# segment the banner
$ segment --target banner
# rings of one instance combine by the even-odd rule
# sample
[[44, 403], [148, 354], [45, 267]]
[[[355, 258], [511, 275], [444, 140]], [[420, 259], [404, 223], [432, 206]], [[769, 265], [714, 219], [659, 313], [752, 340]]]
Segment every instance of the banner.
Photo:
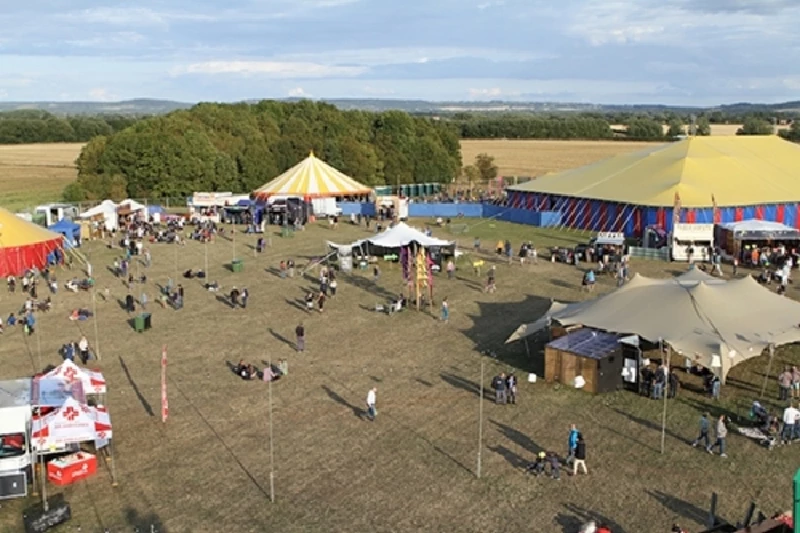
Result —
[[680, 223], [681, 207], [681, 202], [680, 197], [678, 192], [676, 191], [674, 196], [673, 215], [673, 232], [676, 225]]
[[721, 214], [720, 212], [714, 195], [712, 193], [711, 200], [712, 198], [713, 219], [712, 219], [714, 224], [720, 224], [721, 222]]
[[167, 387], [167, 377], [166, 373], [167, 367], [167, 347], [163, 345], [162, 352], [162, 360], [161, 358], [162, 373], [161, 388], [162, 420], [163, 424], [167, 421], [169, 408], [168, 406]]

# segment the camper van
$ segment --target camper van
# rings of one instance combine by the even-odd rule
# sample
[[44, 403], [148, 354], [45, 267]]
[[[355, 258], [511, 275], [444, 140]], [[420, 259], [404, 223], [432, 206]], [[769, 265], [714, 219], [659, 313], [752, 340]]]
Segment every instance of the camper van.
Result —
[[690, 223], [681, 223], [676, 224], [671, 235], [671, 259], [674, 261], [688, 261], [689, 250], [693, 249], [693, 261], [709, 262], [711, 258], [711, 252], [715, 246], [714, 237], [714, 224]]
[[44, 222], [44, 226], [48, 227], [64, 219], [73, 220], [78, 217], [78, 210], [75, 206], [68, 204], [48, 204], [35, 207], [35, 218]]

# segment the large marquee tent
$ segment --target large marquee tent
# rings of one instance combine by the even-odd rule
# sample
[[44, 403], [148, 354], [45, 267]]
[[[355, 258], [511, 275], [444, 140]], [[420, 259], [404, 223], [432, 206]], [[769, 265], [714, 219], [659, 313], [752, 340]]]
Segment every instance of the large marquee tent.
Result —
[[360, 183], [317, 158], [312, 152], [307, 158], [261, 187], [254, 191], [253, 196], [256, 200], [265, 200], [274, 196], [283, 197], [298, 197], [306, 199], [365, 196], [372, 192], [370, 188]]
[[620, 334], [634, 334], [654, 343], [661, 339], [685, 357], [707, 368], [714, 368], [714, 355], [719, 356], [719, 371], [723, 380], [733, 366], [750, 358], [758, 356], [771, 344], [777, 346], [800, 341], [800, 329], [797, 318], [800, 314], [800, 303], [777, 294], [761, 286], [751, 276], [727, 282], [695, 270], [677, 278], [667, 279], [650, 279], [637, 274], [628, 284], [610, 293], [591, 300], [572, 303], [553, 302], [547, 313], [537, 321], [520, 326], [506, 342], [512, 342], [534, 334], [553, 322], [566, 326], [578, 325]]
[[627, 236], [641, 236], [645, 227], [656, 224], [671, 232], [674, 212], [677, 207], [680, 223], [725, 223], [753, 219], [775, 221], [800, 229], [800, 146], [774, 136], [727, 136], [691, 137], [678, 141], [615, 157], [579, 168], [547, 175], [507, 189], [510, 207], [540, 211], [560, 211], [563, 226], [600, 231], [624, 232]]
[[46, 229], [33, 223], [27, 221], [0, 207], [0, 277], [6, 277], [10, 275], [19, 276], [29, 269], [34, 268], [43, 268], [47, 263], [47, 256], [56, 249], [63, 248], [64, 235]]

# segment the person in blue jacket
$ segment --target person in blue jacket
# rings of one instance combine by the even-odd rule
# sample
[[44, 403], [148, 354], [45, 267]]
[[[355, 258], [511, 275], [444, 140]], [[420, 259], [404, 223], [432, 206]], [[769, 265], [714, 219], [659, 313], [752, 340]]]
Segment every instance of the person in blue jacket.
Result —
[[574, 459], [576, 450], [578, 442], [578, 438], [580, 433], [577, 428], [575, 424], [570, 424], [570, 430], [568, 440], [568, 455], [566, 461], [568, 465]]

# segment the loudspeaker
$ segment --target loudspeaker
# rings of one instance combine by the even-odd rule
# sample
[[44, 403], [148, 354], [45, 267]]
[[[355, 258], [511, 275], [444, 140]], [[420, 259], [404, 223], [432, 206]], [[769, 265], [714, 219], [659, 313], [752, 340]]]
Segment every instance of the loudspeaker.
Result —
[[7, 499], [27, 496], [27, 476], [25, 472], [15, 472], [17, 473], [4, 474], [0, 475], [0, 499]]
[[49, 510], [45, 512], [42, 506], [38, 505], [30, 508], [23, 512], [23, 519], [26, 533], [43, 533], [56, 526], [66, 522], [71, 519], [71, 506], [62, 498], [58, 497], [50, 501]]

